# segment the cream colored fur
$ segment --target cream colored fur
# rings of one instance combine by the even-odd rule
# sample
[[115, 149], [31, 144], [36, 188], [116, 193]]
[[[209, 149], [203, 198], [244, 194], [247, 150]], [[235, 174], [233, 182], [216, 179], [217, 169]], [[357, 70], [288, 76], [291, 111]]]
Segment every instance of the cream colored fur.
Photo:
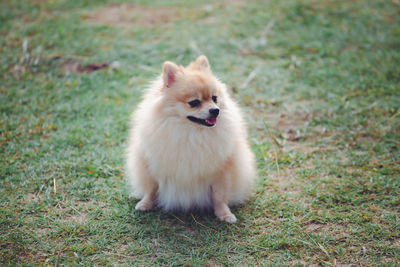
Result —
[[[220, 220], [232, 223], [236, 221], [235, 217], [230, 211], [228, 206], [244, 202], [251, 194], [255, 174], [254, 157], [248, 145], [245, 124], [237, 105], [228, 94], [225, 85], [215, 78], [211, 71], [206, 57], [202, 56], [185, 68], [179, 67], [171, 62], [164, 63], [163, 73], [147, 90], [142, 101], [133, 115], [132, 129], [129, 137], [126, 164], [126, 171], [129, 187], [133, 196], [142, 199], [135, 207], [140, 210], [146, 210], [151, 209], [155, 203], [165, 210], [181, 210], [186, 211], [193, 208], [206, 208], [213, 207], [216, 214]], [[207, 117], [210, 108], [219, 108], [220, 112], [215, 126], [209, 127], [192, 122], [186, 116], [193, 116], [203, 119]], [[200, 99], [202, 103], [200, 107], [194, 108], [190, 107], [188, 102], [195, 99]], [[212, 95], [217, 95], [217, 103], [211, 100]]]

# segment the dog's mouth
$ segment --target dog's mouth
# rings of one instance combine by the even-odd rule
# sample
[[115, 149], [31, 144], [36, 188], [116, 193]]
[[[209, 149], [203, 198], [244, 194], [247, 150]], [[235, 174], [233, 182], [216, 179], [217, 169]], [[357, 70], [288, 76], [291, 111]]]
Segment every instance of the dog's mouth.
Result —
[[191, 121], [199, 124], [202, 125], [209, 127], [215, 126], [216, 122], [217, 122], [217, 118], [214, 118], [202, 119], [191, 116], [186, 117]]

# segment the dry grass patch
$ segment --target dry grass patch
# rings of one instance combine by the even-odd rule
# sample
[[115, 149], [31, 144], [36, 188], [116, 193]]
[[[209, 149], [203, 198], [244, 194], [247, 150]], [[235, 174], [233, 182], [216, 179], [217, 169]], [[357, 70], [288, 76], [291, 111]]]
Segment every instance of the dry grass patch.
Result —
[[315, 152], [324, 151], [333, 151], [337, 150], [336, 148], [332, 147], [315, 146], [311, 146], [308, 144], [300, 143], [291, 141], [286, 141], [284, 146], [282, 150], [283, 150], [283, 152], [297, 151], [298, 152], [309, 155]]
[[[54, 207], [53, 211], [55, 216], [57, 216], [59, 221], [61, 222], [72, 223], [76, 223], [83, 224], [89, 221], [90, 211], [92, 206], [97, 207], [93, 202], [78, 202], [78, 205], [73, 206], [69, 204], [60, 202]], [[103, 203], [100, 203], [96, 205], [98, 205], [104, 207]]]
[[51, 230], [51, 228], [44, 227], [46, 228], [37, 228], [35, 229], [38, 234], [39, 234], [39, 236], [43, 237], [48, 235]]
[[176, 19], [182, 17], [182, 10], [175, 7], [147, 7], [134, 4], [116, 4], [96, 9], [92, 12], [86, 15], [87, 20], [92, 23], [99, 24], [103, 24], [116, 27], [131, 27], [135, 26], [152, 28], [153, 27], [171, 22]]
[[61, 220], [64, 222], [69, 222], [83, 224], [87, 221], [87, 218], [85, 214], [80, 213], [78, 214], [70, 215], [66, 216]]
[[300, 169], [301, 168], [296, 167], [292, 168], [286, 167], [278, 171], [270, 171], [268, 174], [269, 177], [271, 177], [270, 183], [275, 187], [276, 187], [277, 191], [282, 192], [289, 194], [299, 193], [301, 190], [300, 183], [298, 179], [297, 178], [297, 174]]
[[321, 234], [326, 236], [327, 235], [334, 237], [335, 240], [340, 240], [351, 234], [351, 230], [348, 228], [352, 225], [348, 224], [343, 224], [321, 223], [313, 221], [310, 222], [303, 227], [303, 231], [307, 232], [308, 233]]
[[25, 198], [27, 202], [35, 202], [39, 201], [39, 197], [38, 194], [34, 193], [29, 193], [31, 194], [27, 194]]

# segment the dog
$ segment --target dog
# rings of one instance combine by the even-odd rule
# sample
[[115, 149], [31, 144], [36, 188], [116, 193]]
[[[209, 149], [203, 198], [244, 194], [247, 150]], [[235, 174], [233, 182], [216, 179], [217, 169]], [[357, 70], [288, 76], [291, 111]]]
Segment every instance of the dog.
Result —
[[161, 76], [148, 87], [141, 102], [132, 116], [132, 127], [128, 141], [126, 161], [126, 172], [130, 194], [134, 197], [142, 199], [136, 204], [136, 210], [145, 211], [157, 206], [166, 211], [187, 211], [195, 209], [213, 209], [217, 218], [223, 222], [232, 223], [238, 221], [228, 206], [244, 203], [251, 195], [256, 174], [254, 157], [247, 140], [246, 125], [238, 106], [229, 95], [226, 86], [213, 75], [207, 57], [203, 55], [185, 67], [177, 65], [169, 61], [164, 62]]

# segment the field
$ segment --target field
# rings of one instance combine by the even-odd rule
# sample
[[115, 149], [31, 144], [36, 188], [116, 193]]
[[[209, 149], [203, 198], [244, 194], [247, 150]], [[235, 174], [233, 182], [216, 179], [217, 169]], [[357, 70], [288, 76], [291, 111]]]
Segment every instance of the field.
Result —
[[[37, 265], [234, 266], [305, 265], [400, 265], [400, 4], [399, 0], [353, 1], [336, 0], [240, 1], [122, 1], [69, 1], [63, 0], [2, 1], [0, 8], [0, 265]], [[238, 224], [229, 225], [218, 222], [213, 214], [184, 214], [162, 213], [159, 209], [144, 214], [134, 210], [137, 200], [130, 199], [125, 186], [123, 165], [129, 118], [148, 82], [159, 74], [164, 60], [186, 65], [202, 53], [208, 56], [214, 73], [229, 86], [232, 95], [243, 109], [248, 125], [252, 149], [257, 156], [258, 176], [255, 194], [246, 205], [232, 208], [238, 219]]]

